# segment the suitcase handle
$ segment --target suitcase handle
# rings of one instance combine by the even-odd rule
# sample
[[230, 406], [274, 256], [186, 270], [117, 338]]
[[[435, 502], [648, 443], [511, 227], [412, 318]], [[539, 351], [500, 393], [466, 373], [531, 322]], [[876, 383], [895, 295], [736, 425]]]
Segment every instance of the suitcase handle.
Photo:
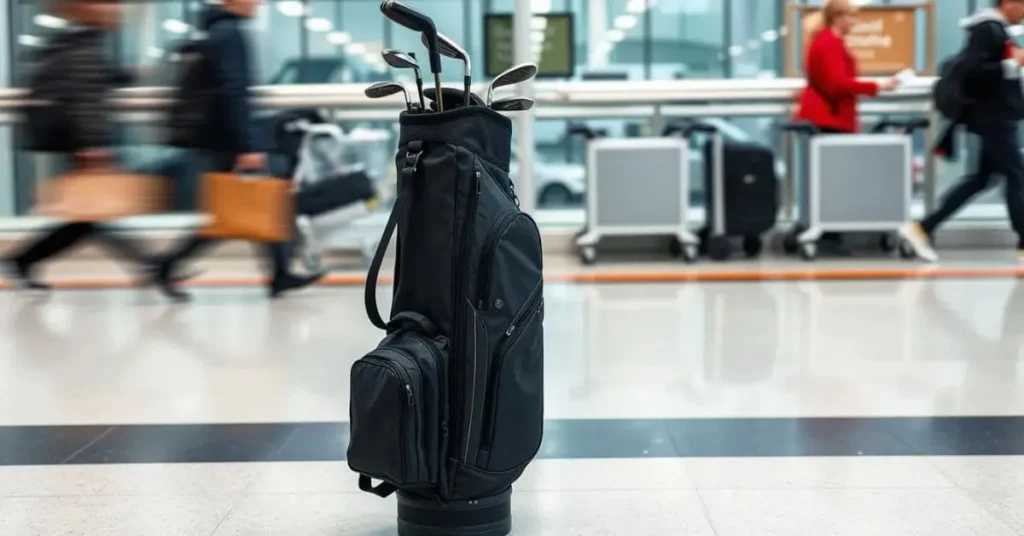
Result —
[[678, 124], [671, 124], [666, 126], [662, 133], [664, 137], [678, 135], [683, 138], [689, 138], [695, 133], [705, 133], [710, 135], [714, 135], [718, 133], [718, 128], [711, 124], [700, 122], [694, 122], [685, 126]]
[[582, 124], [573, 124], [568, 127], [567, 132], [568, 135], [578, 135], [588, 140], [594, 139], [598, 137], [597, 133], [592, 129], [586, 125]]
[[930, 127], [930, 120], [926, 118], [916, 118], [904, 121], [890, 120], [884, 120], [876, 124], [872, 130], [873, 133], [882, 133], [892, 129], [900, 130], [904, 133], [909, 135], [918, 130]]

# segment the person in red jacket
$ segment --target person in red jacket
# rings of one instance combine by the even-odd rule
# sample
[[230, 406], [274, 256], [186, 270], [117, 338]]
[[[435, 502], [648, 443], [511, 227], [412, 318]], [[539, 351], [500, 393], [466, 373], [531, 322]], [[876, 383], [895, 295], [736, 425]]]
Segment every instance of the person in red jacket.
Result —
[[851, 0], [826, 0], [819, 12], [809, 16], [807, 33], [810, 43], [807, 51], [805, 68], [808, 84], [800, 96], [796, 119], [810, 122], [824, 132], [833, 133], [851, 133], [859, 131], [857, 104], [859, 96], [875, 96], [881, 91], [894, 90], [899, 83], [895, 77], [880, 82], [859, 80], [856, 61], [843, 40], [857, 22], [857, 9]]

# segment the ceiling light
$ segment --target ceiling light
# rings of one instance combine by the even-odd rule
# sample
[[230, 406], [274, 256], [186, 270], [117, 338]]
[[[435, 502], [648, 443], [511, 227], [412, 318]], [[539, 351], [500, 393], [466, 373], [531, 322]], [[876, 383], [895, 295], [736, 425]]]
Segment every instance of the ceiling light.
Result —
[[614, 25], [617, 29], [627, 30], [631, 29], [635, 27], [638, 21], [637, 17], [633, 15], [621, 15], [615, 18]]
[[729, 47], [729, 56], [736, 57], [740, 55], [744, 52], [744, 48], [738, 45], [734, 45]]
[[66, 20], [49, 14], [38, 14], [33, 19], [34, 23], [39, 26], [47, 28], [56, 29], [65, 28], [68, 24]]
[[328, 19], [320, 17], [311, 18], [306, 21], [306, 27], [309, 31], [318, 32], [327, 32], [333, 29], [333, 25]]
[[305, 14], [305, 5], [300, 0], [280, 0], [276, 5], [279, 12], [286, 16], [294, 17], [298, 17]]
[[160, 47], [150, 46], [147, 51], [147, 55], [151, 58], [155, 59], [159, 59], [163, 57], [163, 51]]
[[773, 42], [777, 40], [779, 36], [777, 31], [773, 30], [767, 30], [762, 33], [762, 39], [766, 42]]
[[183, 34], [188, 33], [190, 28], [189, 25], [182, 21], [175, 19], [166, 19], [162, 25], [164, 29], [169, 32], [179, 34]]
[[347, 44], [351, 42], [351, 37], [348, 33], [340, 31], [336, 31], [328, 34], [327, 37], [328, 42], [337, 45], [343, 45]]
[[645, 0], [630, 0], [626, 7], [626, 11], [630, 13], [637, 14], [643, 13], [647, 9], [647, 5]]
[[18, 35], [18, 43], [24, 46], [42, 46], [43, 41], [40, 37], [32, 35]]
[[618, 42], [623, 40], [626, 34], [621, 30], [613, 29], [608, 31], [606, 35], [607, 39], [611, 42]]
[[365, 54], [367, 48], [365, 44], [359, 43], [351, 43], [346, 46], [345, 50], [347, 54], [355, 56]]

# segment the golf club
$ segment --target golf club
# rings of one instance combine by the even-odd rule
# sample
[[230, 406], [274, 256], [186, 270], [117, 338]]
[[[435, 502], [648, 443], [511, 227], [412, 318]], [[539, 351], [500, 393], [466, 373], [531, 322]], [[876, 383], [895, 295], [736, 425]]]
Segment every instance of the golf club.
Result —
[[400, 92], [404, 94], [408, 111], [412, 111], [412, 101], [409, 94], [404, 85], [396, 82], [383, 81], [374, 83], [369, 86], [364, 90], [364, 94], [371, 99], [377, 99], [393, 95]]
[[[382, 13], [390, 20], [409, 29], [422, 34], [428, 48], [430, 69], [433, 75], [435, 88], [438, 94], [441, 95], [441, 65], [436, 27], [432, 19], [421, 13], [395, 0], [384, 0], [380, 7]], [[438, 111], [443, 111], [443, 101], [437, 100]]]
[[390, 67], [398, 69], [414, 69], [419, 93], [420, 108], [425, 107], [425, 103], [422, 91], [422, 83], [419, 72], [419, 66], [415, 59], [409, 55], [400, 51], [393, 49], [385, 49], [380, 52], [384, 60]]
[[486, 102], [489, 107], [491, 105], [493, 94], [495, 88], [517, 84], [532, 79], [537, 73], [538, 69], [535, 63], [522, 63], [517, 65], [513, 66], [496, 76], [489, 86], [487, 91]]
[[411, 51], [407, 53], [409, 57], [416, 61], [415, 80], [420, 101], [420, 107], [421, 111], [425, 111], [427, 108], [425, 104], [424, 97], [423, 81], [421, 73], [415, 53]]
[[490, 106], [491, 109], [501, 112], [504, 111], [522, 111], [531, 109], [534, 105], [535, 101], [533, 99], [525, 97], [508, 97], [494, 101]]
[[[439, 32], [437, 36], [439, 53], [444, 56], [464, 62], [464, 91], [465, 97], [464, 106], [470, 106], [470, 92], [472, 69], [469, 54], [456, 41]], [[424, 45], [428, 46], [427, 38], [424, 33], [422, 40]]]

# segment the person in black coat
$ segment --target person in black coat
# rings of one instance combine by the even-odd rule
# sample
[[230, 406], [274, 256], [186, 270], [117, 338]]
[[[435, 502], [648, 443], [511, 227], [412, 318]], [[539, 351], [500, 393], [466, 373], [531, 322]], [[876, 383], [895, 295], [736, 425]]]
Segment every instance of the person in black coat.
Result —
[[[992, 186], [996, 175], [1005, 177], [1006, 204], [1011, 226], [1018, 236], [1018, 254], [1024, 263], [1024, 162], [1020, 150], [1019, 121], [1024, 118], [1024, 98], [1021, 72], [1024, 65], [1024, 50], [1016, 45], [1008, 29], [1024, 20], [1024, 0], [994, 0], [994, 6], [965, 19], [962, 24], [967, 34], [966, 45], [960, 53], [971, 67], [965, 74], [966, 89], [973, 103], [967, 113], [960, 121], [980, 142], [977, 169], [962, 179], [946, 193], [938, 209], [918, 223], [911, 223], [903, 233], [920, 258], [929, 262], [937, 261], [938, 257], [931, 244], [931, 235], [970, 200]], [[952, 133], [948, 133], [946, 142], [951, 142]]]
[[[100, 3], [83, 0], [56, 0], [54, 10], [71, 22], [70, 26], [52, 39], [46, 50], [53, 53], [42, 59], [59, 58], [61, 73], [46, 89], [60, 104], [69, 124], [64, 126], [67, 145], [73, 152], [67, 155], [66, 168], [81, 169], [112, 164], [115, 127], [113, 111], [108, 104], [108, 97], [114, 89], [128, 84], [131, 77], [113, 65], [107, 53], [107, 35], [118, 27], [121, 19], [120, 7], [116, 2]], [[85, 222], [67, 222], [59, 225], [33, 240], [0, 263], [4, 275], [20, 289], [45, 290], [50, 287], [34, 278], [34, 268], [37, 263], [66, 250], [85, 238], [92, 237], [119, 256], [148, 268], [148, 259], [135, 243], [114, 233], [101, 223]], [[142, 273], [148, 277], [151, 273], [147, 270]]]
[[[222, 6], [209, 6], [203, 17], [203, 27], [207, 36], [207, 51], [212, 69], [212, 77], [219, 91], [210, 112], [210, 120], [203, 132], [203, 145], [208, 170], [221, 172], [240, 171], [268, 171], [267, 151], [270, 147], [269, 136], [254, 120], [250, 89], [256, 82], [250, 45], [243, 27], [243, 22], [254, 16], [260, 0], [224, 0]], [[195, 234], [182, 241], [159, 265], [157, 278], [161, 290], [169, 297], [176, 300], [184, 300], [189, 297], [174, 284], [178, 265], [184, 260], [201, 252], [218, 241]], [[271, 297], [315, 283], [323, 275], [295, 276], [289, 268], [292, 255], [291, 243], [264, 244], [273, 272], [269, 289]]]

